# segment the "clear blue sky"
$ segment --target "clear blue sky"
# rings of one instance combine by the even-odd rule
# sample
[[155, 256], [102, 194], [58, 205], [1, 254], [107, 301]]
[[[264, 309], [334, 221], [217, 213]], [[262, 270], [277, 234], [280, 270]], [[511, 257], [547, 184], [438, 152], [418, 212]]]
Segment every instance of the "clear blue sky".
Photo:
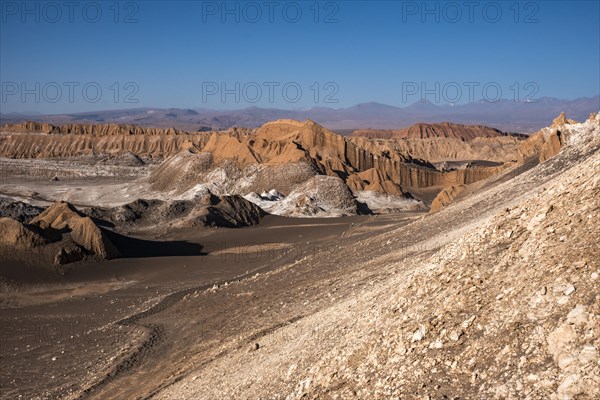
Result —
[[[473, 10], [467, 2], [357, 1], [317, 2], [313, 1], [283, 2], [226, 2], [227, 11], [222, 9], [224, 2], [98, 1], [76, 1], [73, 10], [62, 3], [2, 1], [0, 67], [2, 86], [1, 112], [34, 111], [56, 113], [139, 107], [195, 107], [231, 109], [253, 106], [288, 108], [305, 108], [317, 106], [344, 107], [371, 101], [403, 106], [421, 99], [421, 89], [428, 88], [427, 100], [445, 102], [449, 98], [458, 103], [469, 101], [468, 82], [475, 82], [473, 93], [476, 99], [482, 98], [483, 85], [488, 84], [488, 97], [499, 87], [503, 98], [549, 97], [566, 98], [588, 97], [600, 94], [600, 1], [481, 1]], [[232, 91], [222, 99], [223, 84]]]

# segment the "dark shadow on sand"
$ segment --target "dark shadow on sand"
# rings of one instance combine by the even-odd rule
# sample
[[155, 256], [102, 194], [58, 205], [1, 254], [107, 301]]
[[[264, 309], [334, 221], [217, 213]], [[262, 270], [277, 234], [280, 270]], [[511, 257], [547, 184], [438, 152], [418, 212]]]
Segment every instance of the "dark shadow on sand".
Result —
[[115, 228], [115, 224], [109, 221], [101, 219], [97, 217], [90, 217], [95, 224], [103, 228]]
[[140, 258], [176, 256], [189, 256], [208, 255], [203, 250], [203, 246], [197, 243], [192, 243], [185, 241], [157, 241], [141, 239], [125, 236], [109, 230], [104, 230], [107, 237], [119, 250], [121, 254], [121, 258]]

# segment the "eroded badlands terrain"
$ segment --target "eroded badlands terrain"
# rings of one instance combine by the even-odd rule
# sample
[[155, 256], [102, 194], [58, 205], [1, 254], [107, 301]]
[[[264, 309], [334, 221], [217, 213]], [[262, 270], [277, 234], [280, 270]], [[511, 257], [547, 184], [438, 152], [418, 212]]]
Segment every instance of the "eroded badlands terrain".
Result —
[[311, 121], [278, 120], [256, 129], [236, 128], [220, 132], [191, 132], [113, 125], [54, 125], [33, 123], [3, 126], [0, 135], [1, 316], [1, 398], [137, 399], [306, 398], [484, 398], [595, 399], [600, 395], [600, 248], [598, 244], [600, 204], [600, 118], [594, 114], [580, 124], [561, 115], [548, 127], [529, 137], [501, 132], [488, 127], [424, 123], [400, 131], [356, 132], [352, 137], [342, 137]]

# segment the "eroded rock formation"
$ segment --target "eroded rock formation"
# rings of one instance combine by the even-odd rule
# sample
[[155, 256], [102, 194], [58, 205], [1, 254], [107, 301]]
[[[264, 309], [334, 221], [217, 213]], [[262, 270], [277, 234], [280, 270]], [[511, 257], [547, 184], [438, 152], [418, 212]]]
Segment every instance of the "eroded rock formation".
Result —
[[438, 211], [444, 207], [450, 204], [466, 189], [466, 185], [455, 185], [444, 188], [436, 197], [433, 201], [431, 205], [430, 214]]
[[448, 122], [440, 123], [418, 123], [403, 129], [397, 130], [362, 129], [353, 132], [352, 136], [371, 138], [390, 139], [414, 139], [437, 138], [451, 138], [466, 141], [472, 140], [479, 137], [494, 137], [509, 136], [510, 134], [501, 131], [497, 129], [481, 125], [470, 125], [456, 124]]
[[81, 213], [73, 206], [66, 202], [56, 202], [31, 221], [31, 225], [38, 226], [43, 232], [52, 232], [63, 233], [70, 232], [70, 236], [73, 242], [80, 246], [88, 252], [103, 259], [109, 259], [118, 257], [120, 253], [114, 245], [106, 236], [102, 229], [95, 224], [91, 218]]

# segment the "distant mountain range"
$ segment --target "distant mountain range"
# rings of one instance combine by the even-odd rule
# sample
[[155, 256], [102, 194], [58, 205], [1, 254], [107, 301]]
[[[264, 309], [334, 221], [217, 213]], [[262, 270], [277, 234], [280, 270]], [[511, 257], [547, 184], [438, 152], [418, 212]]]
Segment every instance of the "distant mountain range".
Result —
[[292, 110], [250, 107], [236, 110], [188, 109], [175, 109], [143, 108], [79, 113], [46, 115], [33, 113], [22, 113], [0, 114], [0, 124], [16, 123], [28, 120], [55, 124], [74, 123], [113, 123], [166, 128], [172, 127], [189, 131], [221, 130], [236, 126], [253, 128], [278, 119], [312, 120], [330, 129], [343, 133], [347, 133], [355, 129], [399, 129], [421, 122], [447, 122], [492, 126], [506, 132], [534, 132], [548, 125], [559, 113], [564, 111], [568, 117], [577, 120], [585, 120], [591, 112], [600, 111], [600, 95], [595, 97], [564, 100], [553, 98], [541, 98], [536, 102], [515, 102], [511, 100], [503, 100], [493, 103], [484, 101], [459, 105], [437, 105], [430, 102], [418, 102], [406, 107], [397, 107], [373, 102], [360, 104], [347, 108], [316, 107], [306, 110]]

